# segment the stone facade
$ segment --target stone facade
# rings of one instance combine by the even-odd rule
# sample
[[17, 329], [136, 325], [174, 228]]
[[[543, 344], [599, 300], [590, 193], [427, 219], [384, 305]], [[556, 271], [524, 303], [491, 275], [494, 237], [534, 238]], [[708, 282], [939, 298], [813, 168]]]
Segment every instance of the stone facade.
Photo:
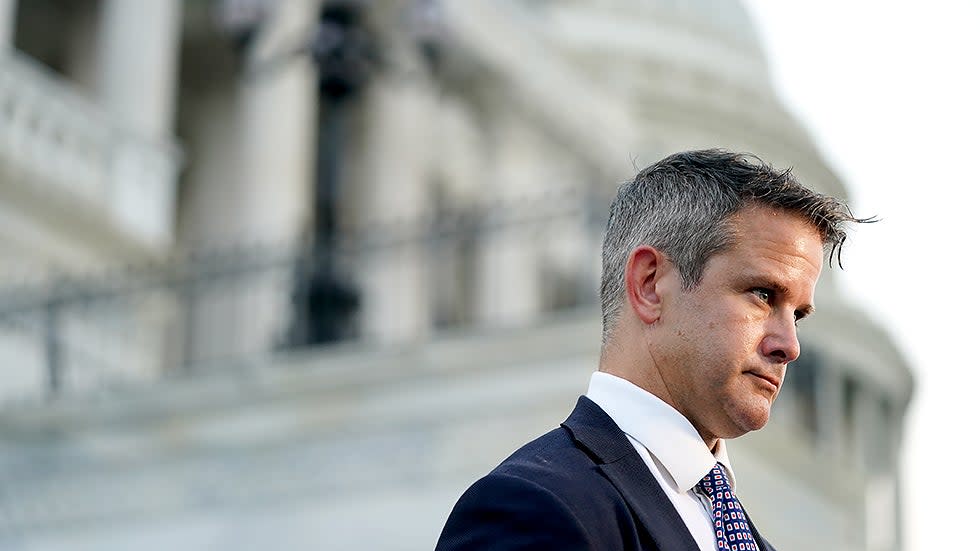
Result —
[[[413, 549], [431, 547], [457, 495], [522, 442], [563, 420], [597, 362], [599, 332], [595, 293], [605, 207], [618, 182], [671, 151], [711, 145], [755, 152], [820, 191], [846, 197], [846, 189], [772, 91], [763, 50], [741, 5], [730, 0], [533, 2], [513, 0], [375, 2], [236, 0], [209, 2], [95, 0], [70, 3], [0, 1], [0, 189], [4, 263], [3, 281], [27, 280], [30, 292], [0, 292], [0, 366], [8, 383], [0, 424], [0, 547], [15, 549], [231, 549], [244, 548]], [[886, 335], [840, 295], [829, 269], [818, 287], [819, 312], [801, 333], [805, 354], [791, 369], [769, 428], [731, 443], [742, 499], [780, 549], [892, 550], [901, 548], [899, 454], [912, 381], [908, 366]], [[343, 259], [318, 276], [355, 291], [343, 330], [319, 340], [297, 320], [317, 313], [296, 307], [322, 279], [301, 279], [306, 251]], [[243, 263], [234, 251], [269, 251]], [[106, 266], [111, 277], [76, 277]], [[817, 535], [804, 528], [815, 519], [827, 528]], [[341, 334], [357, 338], [319, 348]], [[125, 263], [146, 266], [129, 271], [110, 268]], [[203, 265], [200, 251], [221, 252]]]

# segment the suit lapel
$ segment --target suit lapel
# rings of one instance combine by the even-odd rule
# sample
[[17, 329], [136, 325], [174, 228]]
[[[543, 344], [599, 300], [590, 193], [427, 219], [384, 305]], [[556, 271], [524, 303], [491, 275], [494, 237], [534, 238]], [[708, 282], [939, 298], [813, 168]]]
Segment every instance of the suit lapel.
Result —
[[600, 470], [618, 490], [634, 513], [649, 533], [659, 549], [674, 551], [699, 551], [697, 546], [687, 527], [663, 490], [633, 446], [612, 419], [595, 403], [583, 396], [579, 398], [575, 409], [563, 425], [572, 435], [595, 459]]

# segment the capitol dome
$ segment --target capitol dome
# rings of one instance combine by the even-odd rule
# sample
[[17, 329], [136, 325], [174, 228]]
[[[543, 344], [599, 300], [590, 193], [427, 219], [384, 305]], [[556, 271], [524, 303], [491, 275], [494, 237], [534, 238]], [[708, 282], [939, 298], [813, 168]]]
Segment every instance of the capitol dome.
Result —
[[638, 163], [647, 163], [675, 150], [719, 146], [748, 151], [764, 151], [772, 164], [794, 167], [799, 177], [821, 191], [846, 198], [847, 191], [816, 148], [808, 132], [784, 106], [773, 89], [768, 63], [753, 20], [743, 5], [735, 0], [700, 0], [693, 2], [675, 0], [612, 2], [601, 0], [583, 0], [576, 2], [549, 2], [526, 6], [528, 15], [538, 20], [547, 37], [591, 81], [600, 82], [610, 102], [626, 102], [632, 120], [640, 121], [637, 138]]

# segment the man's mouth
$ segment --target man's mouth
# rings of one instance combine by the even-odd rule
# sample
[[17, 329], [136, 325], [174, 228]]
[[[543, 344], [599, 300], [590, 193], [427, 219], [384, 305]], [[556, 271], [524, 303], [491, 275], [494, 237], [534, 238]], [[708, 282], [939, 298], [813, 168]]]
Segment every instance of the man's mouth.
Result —
[[775, 376], [755, 371], [748, 371], [747, 373], [767, 383], [772, 386], [774, 391], [779, 389], [781, 382], [779, 378]]

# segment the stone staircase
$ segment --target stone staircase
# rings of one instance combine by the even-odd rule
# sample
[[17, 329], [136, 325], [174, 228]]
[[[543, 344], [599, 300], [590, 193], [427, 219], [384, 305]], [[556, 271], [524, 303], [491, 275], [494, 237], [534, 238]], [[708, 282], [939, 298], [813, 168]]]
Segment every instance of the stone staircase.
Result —
[[[0, 548], [22, 551], [98, 550], [353, 549], [396, 551], [432, 548], [451, 507], [463, 490], [525, 441], [556, 426], [569, 413], [597, 363], [599, 327], [593, 312], [574, 312], [524, 328], [445, 334], [427, 343], [382, 347], [359, 343], [255, 358], [252, 365], [217, 367], [110, 394], [73, 396], [43, 405], [9, 407], [0, 413]], [[789, 550], [863, 549], [865, 482], [860, 471], [820, 456], [793, 423], [777, 409], [767, 429], [730, 442], [742, 498], [772, 541]], [[827, 529], [817, 535], [805, 529], [815, 518]]]
[[525, 329], [445, 336], [430, 343], [381, 349], [362, 344], [274, 355], [253, 365], [215, 369], [109, 395], [71, 398], [49, 404], [8, 408], [0, 417], [0, 547], [7, 549], [357, 549], [415, 549], [432, 547], [453, 502], [467, 485], [527, 439], [556, 425], [571, 409], [596, 364], [598, 326], [586, 316], [574, 315]]

